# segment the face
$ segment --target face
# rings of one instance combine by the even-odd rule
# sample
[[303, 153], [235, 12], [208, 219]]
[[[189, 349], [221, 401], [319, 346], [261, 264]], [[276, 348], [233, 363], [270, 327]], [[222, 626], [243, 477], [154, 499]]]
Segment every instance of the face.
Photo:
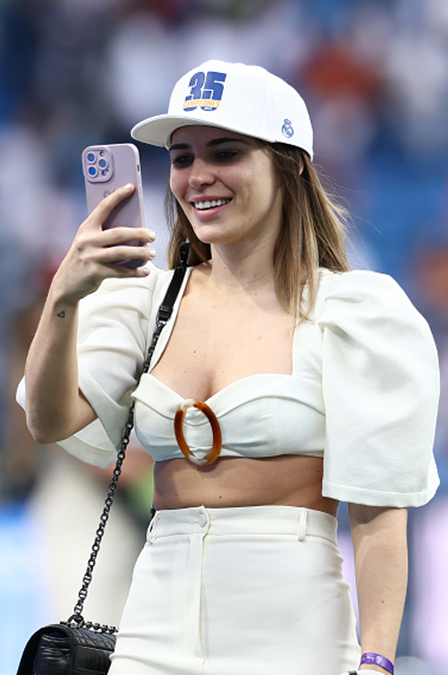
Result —
[[251, 247], [260, 242], [274, 245], [281, 225], [282, 197], [270, 152], [262, 141], [222, 129], [198, 125], [182, 127], [174, 132], [171, 140], [170, 151], [171, 163], [170, 186], [173, 193], [192, 226], [197, 237], [203, 242], [213, 245], [246, 244]]

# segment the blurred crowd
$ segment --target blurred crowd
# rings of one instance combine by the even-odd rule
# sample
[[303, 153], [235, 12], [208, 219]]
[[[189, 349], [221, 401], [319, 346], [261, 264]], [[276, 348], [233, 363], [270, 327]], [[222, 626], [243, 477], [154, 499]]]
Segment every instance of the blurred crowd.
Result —
[[[400, 651], [409, 675], [447, 675], [448, 667], [446, 652], [448, 589], [443, 568], [448, 555], [448, 131], [448, 3], [444, 0], [0, 0], [0, 445], [0, 509], [4, 525], [0, 532], [0, 545], [7, 554], [0, 568], [9, 576], [12, 560], [26, 575], [31, 564], [29, 551], [48, 551], [31, 559], [45, 577], [50, 567], [52, 545], [42, 543], [43, 522], [59, 542], [72, 533], [74, 512], [79, 510], [91, 482], [101, 492], [106, 480], [101, 472], [92, 472], [49, 448], [36, 447], [25, 428], [23, 414], [14, 402], [14, 391], [23, 371], [24, 359], [50, 279], [86, 213], [80, 157], [82, 149], [89, 144], [130, 142], [129, 130], [138, 120], [165, 111], [173, 83], [186, 71], [211, 57], [262, 65], [297, 87], [308, 103], [315, 132], [316, 161], [329, 185], [349, 208], [354, 219], [349, 251], [353, 268], [371, 268], [394, 276], [430, 323], [438, 345], [442, 369], [442, 398], [435, 450], [443, 482], [437, 498], [421, 513], [412, 514], [410, 531], [413, 571]], [[158, 265], [163, 267], [167, 238], [163, 210], [168, 164], [163, 150], [140, 146], [147, 222], [158, 235]], [[138, 547], [150, 502], [151, 472], [136, 446], [120, 504], [131, 551]], [[59, 486], [58, 497], [73, 495], [62, 516], [54, 486]], [[34, 601], [51, 610], [50, 590]], [[42, 528], [16, 517], [25, 510]], [[0, 675], [12, 672], [1, 662], [3, 650], [0, 644]], [[10, 545], [13, 532], [22, 549]], [[9, 592], [18, 583], [10, 576]], [[22, 563], [24, 551], [28, 553], [26, 569]], [[5, 589], [0, 584], [0, 599], [5, 599]], [[36, 613], [36, 622], [46, 614]]]

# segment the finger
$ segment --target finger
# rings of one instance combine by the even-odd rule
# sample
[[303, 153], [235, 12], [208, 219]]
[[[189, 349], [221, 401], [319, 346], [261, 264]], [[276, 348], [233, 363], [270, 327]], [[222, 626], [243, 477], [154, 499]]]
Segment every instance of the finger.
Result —
[[96, 258], [105, 249], [119, 245], [125, 245], [129, 246], [131, 242], [145, 247], [149, 244], [152, 244], [156, 238], [154, 232], [145, 228], [130, 228], [126, 227], [114, 228], [107, 230], [89, 228], [88, 224], [86, 221], [78, 232], [73, 244], [73, 248], [80, 259], [90, 258], [92, 256]]
[[115, 227], [104, 231], [100, 236], [101, 238], [101, 246], [112, 246], [131, 241], [138, 241], [144, 244], [150, 244], [154, 242], [156, 238], [154, 232], [145, 228]]
[[107, 265], [102, 267], [102, 278], [126, 278], [145, 277], [149, 275], [151, 270], [149, 266], [145, 265], [139, 267], [133, 268], [117, 264], [113, 264]]
[[115, 263], [121, 263], [136, 259], [140, 259], [146, 262], [153, 260], [156, 256], [156, 251], [152, 247], [146, 246], [119, 245], [104, 248], [97, 254], [97, 260], [100, 264], [111, 265]]
[[[81, 289], [80, 296], [81, 297], [96, 290], [100, 285], [104, 279], [111, 278], [120, 278], [145, 277], [149, 275], [150, 268], [145, 261], [142, 266], [136, 268], [132, 268], [122, 265], [116, 260], [109, 261], [91, 260], [89, 265], [89, 269], [85, 272], [82, 283], [83, 289]], [[143, 256], [139, 256], [139, 259], [143, 259]]]
[[113, 262], [108, 265], [101, 265], [103, 279], [104, 278], [112, 277], [119, 278], [136, 278], [134, 277], [142, 278], [148, 276], [151, 271], [151, 267], [146, 263], [138, 267], [129, 267], [121, 265], [116, 262]]
[[113, 275], [118, 278], [143, 278], [147, 276], [151, 273], [151, 268], [146, 264], [135, 268], [130, 268], [125, 266], [119, 265], [110, 265], [109, 269], [113, 270]]

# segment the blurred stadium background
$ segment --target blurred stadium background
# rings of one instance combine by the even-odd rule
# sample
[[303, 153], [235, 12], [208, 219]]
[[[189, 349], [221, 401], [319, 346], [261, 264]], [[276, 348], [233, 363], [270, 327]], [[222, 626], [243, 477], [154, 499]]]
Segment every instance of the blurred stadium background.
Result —
[[[50, 447], [36, 447], [25, 428], [23, 415], [14, 401], [14, 393], [48, 282], [86, 213], [80, 159], [82, 148], [93, 143], [129, 142], [129, 129], [139, 120], [165, 110], [172, 85], [180, 75], [209, 57], [263, 65], [298, 88], [308, 103], [315, 131], [316, 161], [354, 215], [349, 251], [354, 268], [370, 268], [395, 276], [430, 323], [440, 351], [443, 388], [435, 450], [443, 484], [432, 504], [410, 515], [410, 583], [396, 670], [398, 675], [448, 675], [448, 591], [448, 494], [447, 490], [448, 432], [448, 4], [446, 0], [0, 0], [0, 649], [0, 675], [13, 675], [26, 638], [41, 624], [70, 616], [109, 474], [87, 468]], [[86, 610], [86, 618], [113, 623], [118, 620], [133, 561], [141, 543], [151, 497], [151, 465], [135, 445]], [[163, 267], [166, 242], [163, 208], [168, 163], [163, 150], [141, 147], [147, 222], [159, 235], [158, 265]], [[347, 523], [342, 509], [340, 533], [348, 580], [353, 581]]]

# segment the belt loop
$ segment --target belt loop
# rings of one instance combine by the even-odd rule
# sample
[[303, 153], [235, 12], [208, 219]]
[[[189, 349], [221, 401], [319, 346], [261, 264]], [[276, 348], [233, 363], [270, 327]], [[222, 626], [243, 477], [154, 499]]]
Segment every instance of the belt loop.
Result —
[[149, 525], [147, 533], [147, 539], [148, 543], [152, 543], [151, 544], [155, 542], [157, 538], [156, 533], [156, 529], [159, 522], [161, 518], [161, 514], [158, 512], [156, 512], [153, 517]]
[[300, 508], [299, 515], [298, 539], [301, 542], [305, 540], [307, 531], [307, 508]]

